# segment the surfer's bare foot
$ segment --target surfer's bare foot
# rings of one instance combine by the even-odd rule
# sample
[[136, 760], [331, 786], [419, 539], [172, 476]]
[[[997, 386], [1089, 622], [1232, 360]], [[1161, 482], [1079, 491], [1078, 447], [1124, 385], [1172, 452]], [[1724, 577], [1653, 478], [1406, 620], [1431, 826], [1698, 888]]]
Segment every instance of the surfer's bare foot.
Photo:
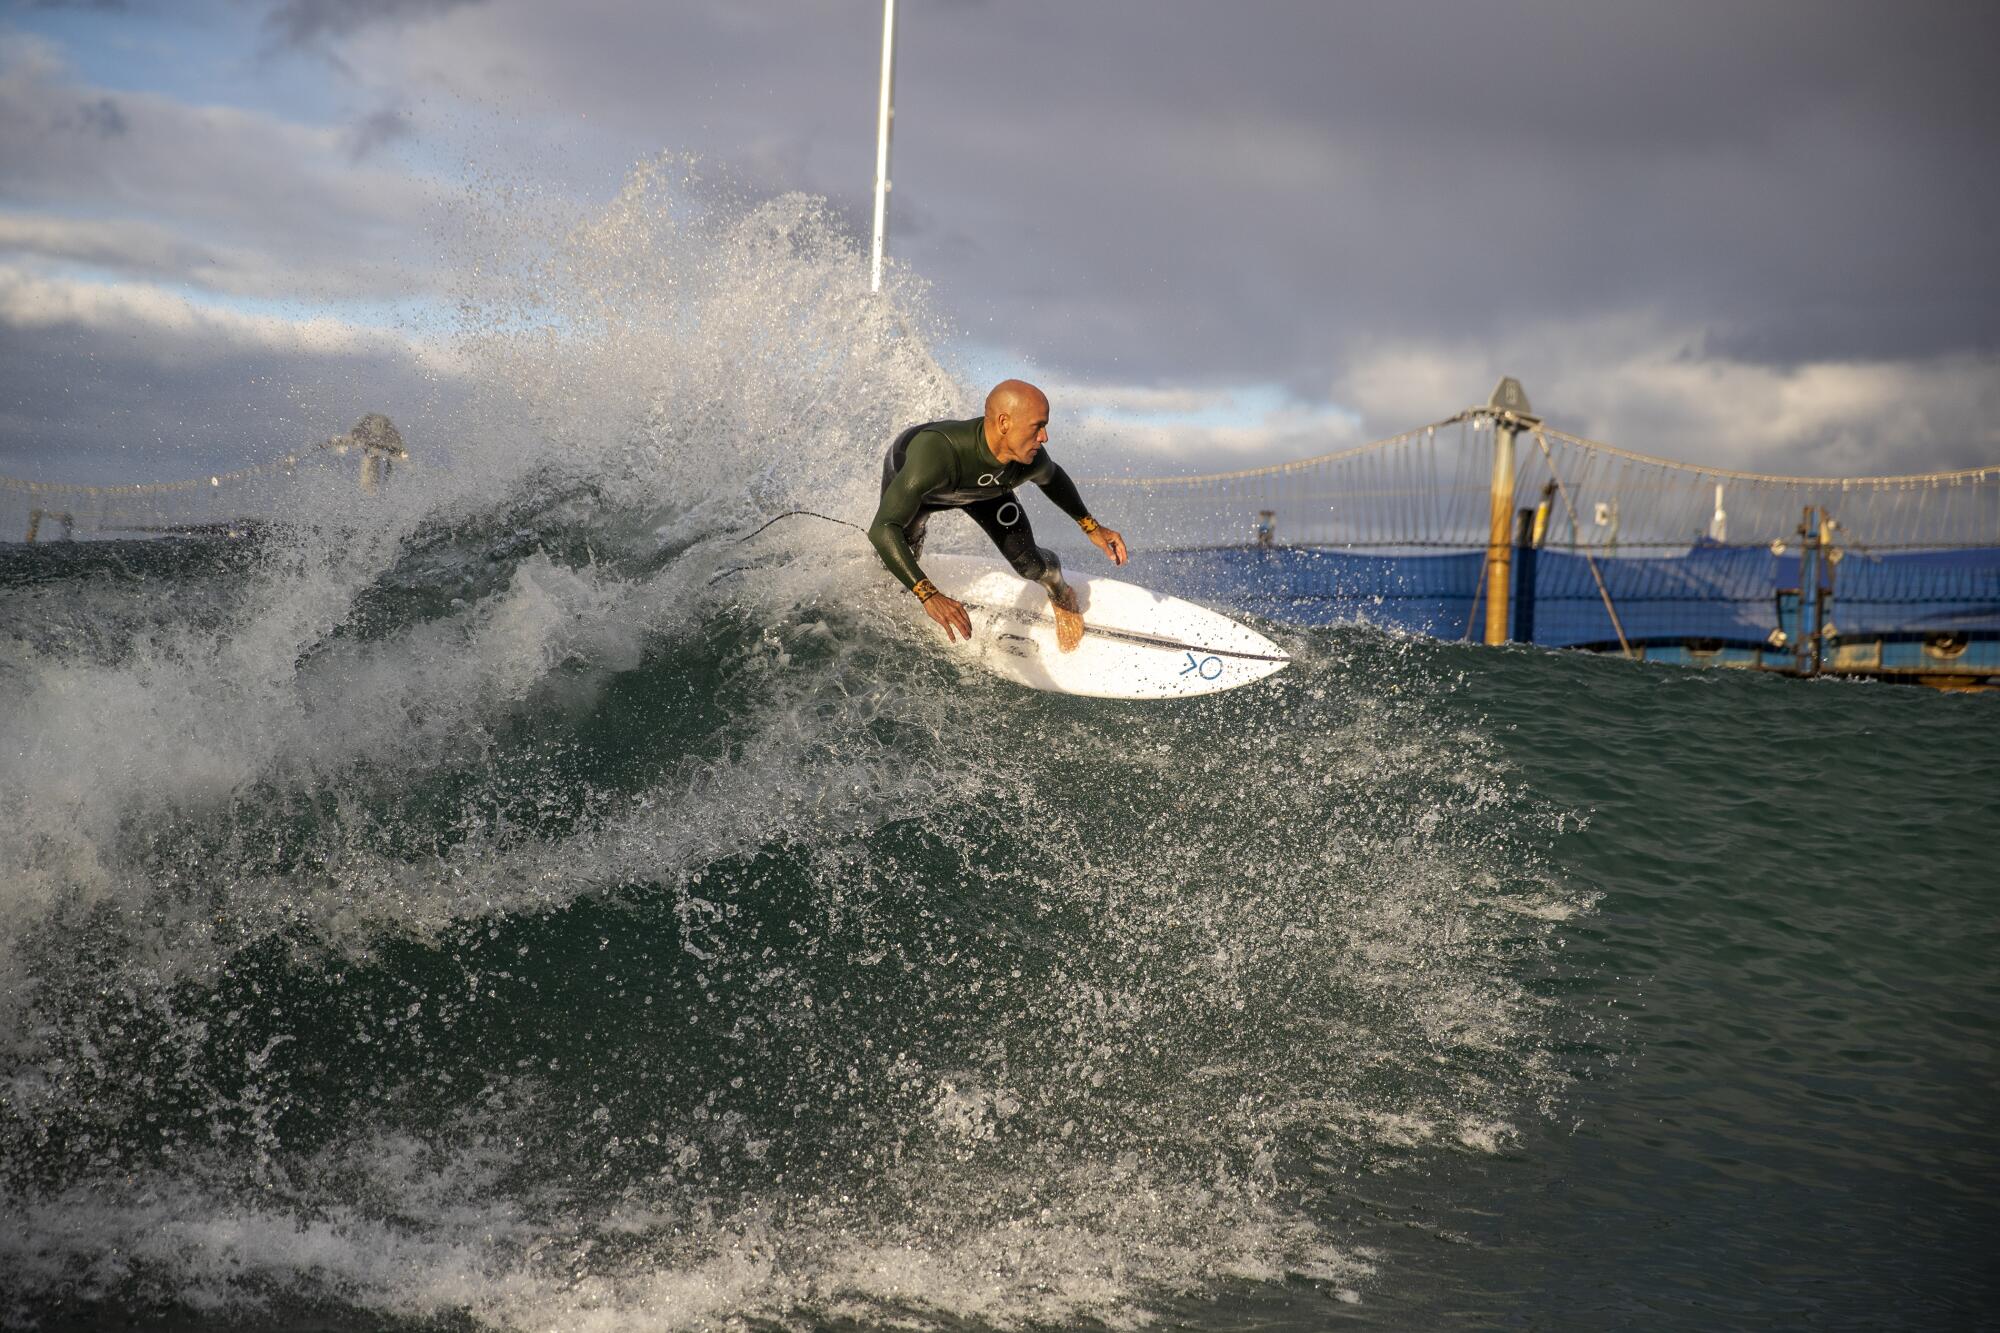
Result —
[[1073, 589], [1064, 586], [1059, 592], [1051, 592], [1051, 602], [1055, 623], [1059, 650], [1065, 653], [1073, 651], [1079, 646], [1084, 633], [1084, 621], [1079, 609], [1076, 595]]

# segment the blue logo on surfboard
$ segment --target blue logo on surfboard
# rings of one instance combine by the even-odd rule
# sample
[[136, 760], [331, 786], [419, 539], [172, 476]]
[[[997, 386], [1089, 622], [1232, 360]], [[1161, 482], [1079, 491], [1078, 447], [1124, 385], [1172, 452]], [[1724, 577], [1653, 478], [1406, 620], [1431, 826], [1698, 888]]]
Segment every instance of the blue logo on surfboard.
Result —
[[1217, 679], [1222, 674], [1223, 664], [1220, 658], [1212, 655], [1198, 660], [1192, 651], [1186, 654], [1188, 664], [1179, 674], [1183, 676], [1192, 672], [1198, 673], [1201, 679], [1211, 681]]

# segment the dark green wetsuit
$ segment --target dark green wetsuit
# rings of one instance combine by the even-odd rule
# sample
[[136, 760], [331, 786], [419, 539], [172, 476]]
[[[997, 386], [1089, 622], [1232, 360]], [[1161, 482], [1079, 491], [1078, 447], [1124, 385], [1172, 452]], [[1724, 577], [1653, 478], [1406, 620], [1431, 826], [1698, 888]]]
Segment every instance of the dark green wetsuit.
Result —
[[986, 446], [981, 416], [969, 420], [932, 422], [908, 428], [893, 441], [884, 460], [882, 499], [868, 536], [890, 571], [912, 590], [925, 577], [917, 564], [930, 515], [943, 509], [962, 509], [983, 529], [1022, 578], [1043, 584], [1053, 594], [1063, 586], [1060, 561], [1054, 553], [1036, 545], [1024, 510], [1012, 492], [1024, 482], [1035, 482], [1055, 505], [1079, 521], [1089, 513], [1069, 475], [1043, 450], [1031, 464], [1001, 464]]

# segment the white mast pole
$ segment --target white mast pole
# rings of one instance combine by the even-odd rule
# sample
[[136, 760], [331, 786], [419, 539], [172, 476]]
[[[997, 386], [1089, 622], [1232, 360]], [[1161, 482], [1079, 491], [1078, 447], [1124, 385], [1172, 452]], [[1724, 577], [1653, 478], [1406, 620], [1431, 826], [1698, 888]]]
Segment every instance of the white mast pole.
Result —
[[895, 36], [895, 0], [884, 0], [882, 67], [878, 120], [878, 144], [875, 187], [871, 290], [879, 292], [881, 286], [886, 234], [889, 157], [893, 106], [893, 67]]

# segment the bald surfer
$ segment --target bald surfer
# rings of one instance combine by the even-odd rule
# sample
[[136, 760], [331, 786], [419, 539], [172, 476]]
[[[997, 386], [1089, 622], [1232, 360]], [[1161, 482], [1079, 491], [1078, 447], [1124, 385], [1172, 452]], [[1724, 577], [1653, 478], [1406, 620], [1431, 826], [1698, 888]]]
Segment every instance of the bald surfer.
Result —
[[1065, 579], [1056, 553], [1036, 545], [1025, 511], [1014, 495], [1015, 487], [1032, 480], [1114, 564], [1123, 565], [1128, 557], [1121, 535], [1094, 520], [1069, 476], [1045, 451], [1050, 405], [1043, 391], [1019, 379], [1009, 379], [994, 387], [986, 398], [983, 416], [961, 421], [940, 421], [911, 426], [896, 437], [885, 456], [881, 502], [868, 535], [888, 569], [921, 600], [927, 614], [953, 639], [971, 636], [971, 620], [964, 605], [941, 592], [917, 565], [931, 514], [947, 509], [961, 509], [979, 525], [1022, 578], [1043, 585], [1050, 598], [1060, 650], [1070, 652], [1081, 640], [1084, 626], [1076, 595]]

